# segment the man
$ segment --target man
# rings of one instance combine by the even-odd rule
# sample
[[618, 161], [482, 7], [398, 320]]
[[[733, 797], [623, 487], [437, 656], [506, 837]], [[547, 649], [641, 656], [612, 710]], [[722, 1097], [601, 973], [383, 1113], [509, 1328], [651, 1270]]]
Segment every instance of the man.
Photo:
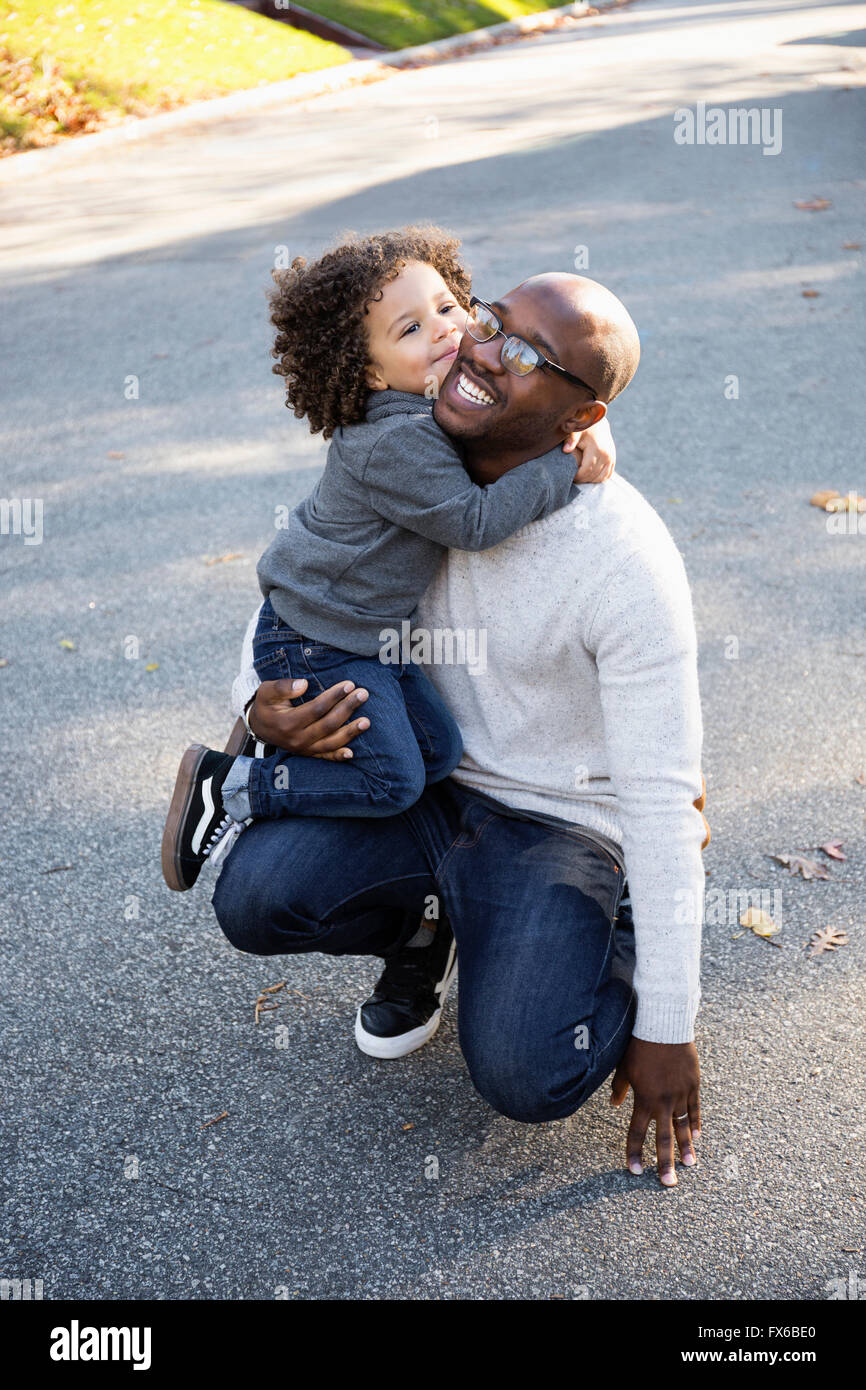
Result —
[[[417, 634], [467, 633], [486, 642], [484, 664], [433, 662], [426, 669], [461, 726], [466, 753], [454, 776], [429, 788], [407, 813], [378, 821], [313, 818], [253, 823], [238, 839], [217, 882], [213, 905], [227, 938], [247, 952], [270, 954], [312, 951], [383, 956], [387, 964], [375, 992], [358, 1013], [355, 1039], [374, 1056], [401, 1056], [432, 1037], [453, 972], [454, 933], [460, 965], [459, 1039], [475, 1088], [501, 1113], [528, 1123], [560, 1118], [576, 1110], [613, 1070], [612, 1104], [635, 1092], [626, 1152], [630, 1171], [640, 1172], [647, 1125], [654, 1119], [660, 1179], [675, 1185], [674, 1139], [684, 1164], [693, 1164], [700, 1126], [698, 1058], [694, 1045], [703, 890], [700, 752], [702, 735], [691, 602], [682, 561], [661, 519], [629, 484], [619, 476], [602, 486], [580, 488], [565, 507], [484, 553], [450, 552], [418, 608], [413, 628]], [[436, 420], [460, 445], [472, 480], [485, 485], [598, 420], [635, 373], [639, 356], [638, 332], [621, 303], [602, 286], [578, 276], [536, 275], [476, 314], [433, 409]], [[293, 681], [268, 682], [257, 689], [249, 655], [234, 694], [254, 736], [292, 754], [337, 755], [366, 725], [354, 716], [366, 692], [331, 690], [297, 707]], [[622, 899], [626, 869], [634, 919], [633, 949]]]

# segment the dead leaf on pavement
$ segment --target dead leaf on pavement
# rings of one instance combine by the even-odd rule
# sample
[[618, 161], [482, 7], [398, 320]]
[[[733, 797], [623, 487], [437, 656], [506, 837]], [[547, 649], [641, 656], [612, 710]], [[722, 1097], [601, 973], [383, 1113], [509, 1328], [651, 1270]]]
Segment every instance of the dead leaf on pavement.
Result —
[[847, 242], [843, 244], [842, 249], [849, 250], [862, 250], [862, 244], [858, 242]]
[[212, 566], [221, 563], [229, 562], [243, 557], [243, 552], [230, 552], [220, 556], [205, 558], [205, 562], [206, 566]]
[[854, 779], [859, 785], [866, 786], [866, 773], [856, 774]]
[[[751, 929], [754, 934], [764, 939], [768, 940], [779, 933], [781, 929], [766, 911], [751, 906], [740, 916], [739, 921], [741, 926]], [[771, 944], [780, 945], [780, 943], [772, 942]]]
[[107, 452], [106, 457], [109, 459], [113, 459], [120, 460], [125, 459], [126, 456], [124, 452], [113, 450]]
[[841, 497], [837, 490], [827, 489], [815, 493], [810, 499], [810, 505], [826, 510], [828, 501]]
[[819, 292], [813, 289], [804, 289], [802, 292], [802, 297], [813, 298], [820, 297]]
[[0, 668], [4, 668], [8, 666], [9, 662], [7, 658], [0, 658]]
[[808, 880], [815, 878], [822, 879], [829, 879], [830, 875], [827, 866], [819, 862], [800, 855], [772, 855], [771, 857], [787, 868], [792, 876], [801, 875], [803, 879]]
[[150, 663], [144, 668], [146, 672], [151, 672], [159, 669], [159, 663], [157, 662]]
[[800, 201], [794, 201], [795, 209], [813, 211], [825, 210], [833, 206], [831, 200], [824, 198], [814, 198], [810, 200]]
[[843, 497], [839, 496], [829, 499], [825, 507], [827, 512], [854, 512], [861, 513], [866, 511], [866, 498], [860, 497], [857, 493], [852, 491]]
[[228, 1117], [228, 1112], [227, 1110], [205, 1122], [204, 1124], [200, 1125], [200, 1129], [210, 1126]]
[[810, 956], [815, 956], [837, 948], [837, 946], [847, 944], [848, 938], [845, 932], [835, 928], [829, 926], [816, 930], [811, 939], [811, 945]]
[[68, 639], [60, 639], [59, 644], [61, 647], [67, 650], [72, 651], [76, 650], [75, 643]]
[[844, 861], [847, 857], [842, 851], [842, 841], [831, 841], [819, 846], [820, 850], [832, 859]]

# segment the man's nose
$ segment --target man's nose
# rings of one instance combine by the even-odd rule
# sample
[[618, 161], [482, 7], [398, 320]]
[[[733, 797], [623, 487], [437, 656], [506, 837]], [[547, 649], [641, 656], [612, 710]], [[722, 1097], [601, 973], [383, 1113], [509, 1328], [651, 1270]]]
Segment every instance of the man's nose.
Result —
[[468, 359], [493, 375], [501, 375], [504, 371], [501, 361], [502, 338], [498, 335], [481, 343], [466, 333], [463, 340], [464, 346], [467, 342], [471, 345]]

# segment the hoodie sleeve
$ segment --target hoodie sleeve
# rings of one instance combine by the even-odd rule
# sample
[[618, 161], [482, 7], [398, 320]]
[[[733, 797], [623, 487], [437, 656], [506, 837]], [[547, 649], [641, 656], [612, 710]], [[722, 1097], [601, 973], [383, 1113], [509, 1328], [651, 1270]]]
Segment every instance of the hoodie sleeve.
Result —
[[386, 520], [444, 546], [469, 551], [478, 551], [493, 547], [529, 523], [551, 514], [571, 499], [576, 464], [573, 455], [564, 453], [559, 446], [542, 456], [518, 466], [488, 486], [477, 486], [470, 480], [455, 446], [432, 418], [401, 422], [386, 431], [373, 447], [360, 476], [368, 490], [370, 505]]

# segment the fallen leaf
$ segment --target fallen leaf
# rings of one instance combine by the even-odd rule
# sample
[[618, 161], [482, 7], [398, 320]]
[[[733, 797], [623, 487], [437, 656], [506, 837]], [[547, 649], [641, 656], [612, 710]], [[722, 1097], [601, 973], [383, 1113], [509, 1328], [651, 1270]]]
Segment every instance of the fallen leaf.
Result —
[[159, 662], [153, 662], [148, 664], [145, 668], [145, 672], [150, 672], [159, 669]]
[[0, 668], [4, 668], [8, 666], [9, 662], [7, 658], [0, 658]]
[[819, 292], [815, 290], [811, 289], [804, 289], [802, 292], [802, 297], [811, 298], [820, 297]]
[[678, 497], [670, 497], [666, 500], [670, 503], [679, 504], [682, 502], [682, 499]]
[[856, 775], [854, 779], [859, 785], [866, 786], [866, 773], [863, 773]]
[[776, 861], [787, 868], [792, 876], [801, 875], [803, 879], [808, 880], [815, 878], [822, 879], [829, 879], [830, 875], [826, 865], [799, 855], [771, 855]]
[[59, 644], [62, 648], [72, 651], [76, 650], [75, 644], [71, 640], [67, 639], [60, 639]]
[[46, 874], [51, 874], [63, 871], [72, 870], [75, 866], [72, 864], [67, 864], [65, 865], [58, 865], [43, 871]]
[[841, 851], [843, 842], [837, 841], [832, 841], [819, 846], [820, 850], [832, 859], [844, 861], [846, 857]]
[[125, 453], [120, 451], [116, 451], [112, 450], [107, 452], [106, 457], [109, 459], [114, 459], [121, 460], [126, 457]]
[[839, 491], [828, 489], [815, 493], [810, 499], [810, 505], [826, 510], [827, 504], [830, 500], [840, 497]]
[[796, 209], [812, 211], [825, 210], [832, 206], [832, 201], [824, 198], [813, 198], [815, 199], [804, 201], [795, 201], [794, 205]]
[[205, 565], [212, 566], [221, 563], [229, 562], [243, 557], [243, 552], [232, 552], [222, 555], [205, 559]]
[[216, 1123], [227, 1117], [229, 1112], [227, 1110], [200, 1125], [200, 1130]]
[[858, 250], [862, 249], [862, 245], [858, 242], [847, 242], [843, 244], [842, 249], [849, 250]]
[[810, 956], [815, 956], [837, 948], [837, 946], [849, 943], [845, 932], [835, 928], [828, 926], [815, 931], [811, 939], [811, 945]]
[[414, 1122], [410, 1122], [402, 1125], [402, 1130], [405, 1131], [410, 1130], [414, 1128]]
[[825, 506], [825, 510], [833, 513], [840, 512], [848, 512], [861, 513], [866, 511], [866, 498], [861, 497], [853, 491], [843, 496], [829, 498]]
[[763, 938], [769, 938], [779, 933], [781, 929], [773, 920], [771, 916], [764, 910], [753, 907], [749, 907], [739, 918], [739, 925], [751, 929], [753, 933]]
[[285, 987], [287, 983], [285, 980], [274, 985], [265, 988], [260, 992], [265, 995], [277, 992]]

